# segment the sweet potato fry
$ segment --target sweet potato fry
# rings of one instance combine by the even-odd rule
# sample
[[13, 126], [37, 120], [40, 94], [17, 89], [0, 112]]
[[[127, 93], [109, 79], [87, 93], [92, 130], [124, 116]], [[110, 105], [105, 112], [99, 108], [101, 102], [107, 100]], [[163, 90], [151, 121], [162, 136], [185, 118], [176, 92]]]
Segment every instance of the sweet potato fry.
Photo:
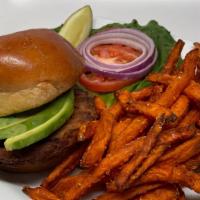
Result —
[[165, 85], [168, 85], [177, 77], [172, 75], [161, 73], [152, 73], [148, 75], [146, 79], [149, 81], [154, 82], [152, 83], [157, 83]]
[[182, 144], [179, 145], [172, 150], [171, 150], [164, 155], [160, 160], [161, 161], [171, 161], [169, 162], [177, 164], [185, 162], [194, 156], [200, 153], [200, 136], [199, 134], [197, 135], [191, 139], [187, 141]]
[[143, 173], [148, 169], [161, 157], [168, 147], [168, 145], [166, 144], [161, 144], [163, 145], [159, 145], [154, 148], [151, 153], [147, 158], [148, 159], [144, 160], [142, 164], [134, 174], [132, 175], [131, 176], [128, 182], [130, 184], [134, 183], [140, 176], [142, 176]]
[[[190, 98], [192, 100], [196, 102], [200, 102], [200, 84], [192, 80], [191, 80], [188, 85], [184, 90], [184, 94]], [[166, 85], [170, 85], [171, 82], [174, 81], [176, 82], [176, 77], [171, 75], [159, 73], [152, 73], [147, 77], [147, 81], [148, 80], [155, 83], [160, 83]]]
[[189, 188], [197, 192], [200, 192], [200, 174], [198, 174], [188, 170], [184, 165], [180, 165], [176, 166], [169, 162], [163, 162], [165, 163], [161, 163], [153, 167], [149, 170], [138, 180], [137, 184], [144, 184], [152, 182], [159, 182], [176, 183]]
[[92, 140], [84, 154], [81, 160], [81, 166], [84, 167], [89, 168], [93, 167], [100, 162], [104, 153], [107, 148], [107, 144], [108, 145], [111, 138], [111, 134], [112, 130], [115, 120], [115, 116], [106, 110], [105, 111], [101, 113], [101, 118], [96, 128], [96, 132]]
[[[157, 161], [158, 161], [166, 150], [172, 145], [178, 143], [176, 142], [181, 142], [190, 138], [195, 135], [196, 129], [193, 127], [185, 127], [183, 128], [175, 128], [170, 130], [166, 130], [161, 133], [156, 147], [154, 148], [150, 154], [143, 163], [138, 169], [136, 173], [132, 176], [131, 177], [130, 183], [138, 178], [150, 167]], [[107, 187], [108, 191], [114, 191], [118, 190], [118, 189], [114, 181], [111, 181], [113, 182], [107, 184]]]
[[189, 100], [185, 95], [181, 95], [173, 105], [172, 104], [171, 110], [176, 116], [177, 117], [176, 121], [171, 123], [171, 124], [168, 125], [168, 128], [175, 127], [181, 120], [185, 115], [189, 108]]
[[134, 118], [131, 122], [123, 131], [124, 132], [120, 134], [115, 137], [115, 139], [112, 139], [109, 147], [109, 151], [110, 153], [119, 149], [134, 139], [140, 134], [144, 131], [145, 128], [149, 125], [149, 121], [146, 117], [142, 116], [137, 116], [139, 117]]
[[77, 181], [75, 184], [71, 185], [70, 189], [65, 193], [65, 197], [64, 200], [76, 200], [78, 199], [90, 190], [91, 187], [102, 180], [105, 176], [105, 175], [110, 173], [110, 171], [120, 166], [129, 160], [130, 157], [137, 153], [137, 152], [139, 148], [140, 150], [143, 145], [145, 140], [143, 139], [146, 137], [139, 137], [141, 138], [137, 139], [125, 146], [121, 149], [111, 154], [107, 154], [106, 156], [92, 172], [88, 173], [85, 179], [80, 181]]
[[157, 144], [157, 145], [168, 144], [166, 145], [171, 145], [182, 142], [191, 138], [196, 134], [197, 129], [193, 126], [187, 126], [183, 127], [180, 127], [174, 128], [167, 130], [162, 131], [162, 133], [160, 135], [159, 140]]
[[136, 100], [142, 100], [148, 97], [152, 94], [153, 91], [155, 86], [149, 86], [137, 91], [129, 92], [125, 90], [117, 91], [115, 95], [116, 95], [117, 99], [123, 104], [128, 103], [131, 99]]
[[94, 100], [95, 108], [97, 113], [99, 114], [106, 109], [106, 106], [104, 101], [103, 101], [101, 97], [97, 96], [94, 98]]
[[123, 134], [123, 131], [128, 127], [132, 120], [131, 118], [126, 118], [122, 120], [115, 124], [112, 131], [112, 137], [110, 143], [111, 146], [111, 143], [115, 141], [119, 136], [119, 135]]
[[95, 133], [98, 122], [96, 121], [90, 121], [86, 123], [81, 125], [79, 129], [78, 135], [77, 136], [77, 140], [81, 142], [89, 139], [93, 137]]
[[[69, 184], [70, 186], [65, 193], [64, 196], [66, 200], [73, 200], [78, 199], [90, 190], [91, 187], [102, 180], [105, 176], [107, 174], [108, 174], [114, 169], [122, 165], [127, 162], [130, 158], [131, 157], [137, 153], [139, 149], [141, 149], [144, 145], [144, 143], [146, 136], [137, 139], [124, 146], [124, 147], [116, 151], [111, 154], [107, 154], [106, 156], [92, 172], [88, 173], [86, 173], [84, 178], [82, 179], [77, 178], [73, 179], [73, 183]], [[162, 139], [162, 134], [159, 140], [159, 142], [160, 140], [162, 145], [164, 141], [168, 142], [167, 141], [166, 139]], [[168, 137], [168, 141], [171, 141], [170, 136]], [[82, 176], [82, 174], [80, 174], [76, 176]], [[174, 134], [172, 134], [171, 137], [174, 137]], [[180, 134], [178, 131], [177, 136]]]
[[135, 113], [140, 112], [138, 113], [143, 114], [154, 119], [155, 119], [162, 115], [163, 114], [167, 115], [165, 116], [170, 116], [174, 115], [174, 119], [175, 117], [175, 116], [171, 110], [163, 106], [160, 106], [159, 104], [142, 101], [134, 101], [132, 100], [129, 104], [125, 104], [124, 107], [127, 112], [131, 112]]
[[[108, 154], [107, 155], [102, 161], [95, 169], [96, 173], [95, 172], [95, 176], [102, 177], [98, 179], [101, 179], [106, 174], [108, 174], [111, 170], [116, 168], [120, 166], [129, 160], [129, 158], [139, 152], [140, 149], [144, 147], [145, 139], [146, 141], [146, 135], [135, 140], [124, 146], [120, 149], [115, 151], [115, 152]], [[194, 129], [189, 127], [188, 128], [184, 128], [174, 129], [168, 132], [164, 131], [164, 134], [161, 134], [158, 141], [158, 145], [167, 144], [172, 144], [175, 142], [182, 141], [190, 137], [194, 134]]]
[[117, 91], [115, 94], [116, 97], [121, 104], [125, 104], [129, 102], [131, 99], [131, 95], [129, 91], [125, 90], [119, 90], [121, 91]]
[[179, 39], [176, 43], [172, 50], [171, 51], [169, 55], [166, 63], [163, 68], [162, 72], [166, 74], [170, 74], [172, 72], [176, 65], [181, 54], [181, 52], [184, 46], [184, 42], [183, 41]]
[[82, 172], [78, 175], [72, 176], [68, 176], [63, 178], [59, 180], [57, 184], [52, 187], [50, 191], [57, 195], [59, 198], [63, 199], [65, 195], [65, 193], [67, 193], [70, 188], [77, 184], [77, 185], [82, 183], [84, 179], [88, 178], [86, 177], [87, 173], [82, 173]]
[[188, 126], [193, 125], [198, 121], [200, 117], [200, 113], [199, 111], [195, 109], [191, 109], [187, 114], [182, 120], [179, 124], [178, 126], [180, 127], [184, 127]]
[[176, 80], [175, 78], [168, 86], [166, 90], [161, 96], [160, 98], [156, 103], [160, 104], [162, 106], [170, 107], [176, 100], [192, 79], [194, 78], [195, 74], [195, 69], [197, 65], [198, 61], [198, 50], [191, 50], [186, 56], [182, 65], [183, 71], [183, 73], [179, 74]]
[[164, 86], [162, 85], [156, 85], [155, 84], [154, 89], [151, 96], [150, 95], [149, 102], [153, 102], [153, 103], [157, 101], [160, 97], [164, 90]]
[[194, 79], [195, 75], [195, 71], [199, 61], [199, 51], [198, 49], [194, 49], [192, 50], [188, 53], [187, 54], [185, 57], [185, 58], [181, 66], [179, 67], [182, 67], [183, 70], [182, 70], [184, 74], [188, 75], [191, 79], [192, 80]]
[[77, 149], [65, 160], [52, 171], [43, 181], [41, 185], [43, 187], [49, 189], [58, 182], [58, 180], [70, 173], [79, 163], [80, 159], [82, 156], [86, 148], [86, 145], [82, 145], [81, 147]]
[[181, 95], [177, 100], [172, 106], [171, 108], [172, 112], [176, 115], [176, 117], [180, 120], [183, 115], [184, 117], [184, 115], [187, 111], [189, 107], [189, 100], [185, 95]]
[[196, 102], [200, 102], [200, 84], [194, 81], [191, 81], [187, 88], [184, 90], [185, 95], [186, 95], [192, 100]]
[[137, 173], [137, 169], [145, 159], [148, 155], [152, 149], [155, 145], [157, 141], [157, 139], [162, 130], [162, 128], [166, 120], [163, 114], [160, 118], [158, 118], [147, 134], [147, 136], [145, 140], [144, 145], [140, 150], [141, 151], [126, 164], [124, 165], [122, 169], [116, 177], [115, 180], [118, 190], [123, 190], [130, 187], [128, 186], [130, 185], [126, 185], [126, 183], [129, 178], [133, 173]]
[[144, 194], [139, 197], [139, 200], [158, 200], [159, 197], [159, 200], [178, 200], [178, 198], [180, 195], [178, 189], [175, 185], [169, 184], [171, 185], [165, 185], [155, 189], [147, 192], [147, 193]]
[[151, 96], [155, 86], [148, 86], [150, 87], [146, 87], [140, 90], [134, 91], [130, 93], [131, 95], [131, 99], [136, 100], [143, 100], [148, 97]]
[[145, 194], [147, 192], [155, 189], [160, 187], [163, 184], [154, 183], [153, 184], [145, 185], [143, 185], [136, 187], [130, 189], [125, 191], [126, 192], [118, 193], [106, 193], [97, 197], [96, 200], [129, 200], [133, 199], [137, 196], [142, 195], [140, 194]]
[[108, 113], [109, 111], [114, 117], [116, 119], [123, 113], [123, 109], [120, 103], [118, 102], [114, 104], [108, 109]]
[[[187, 139], [191, 138], [195, 133], [195, 129], [191, 127], [192, 128], [188, 127], [188, 129], [182, 129], [183, 133], [181, 131], [179, 137], [176, 137], [177, 135], [178, 136], [176, 131], [180, 131], [181, 129], [177, 130], [172, 130], [171, 133], [171, 135], [176, 136], [175, 137], [171, 137], [171, 140], [165, 140], [165, 141], [166, 142], [162, 144], [158, 144], [152, 151], [145, 161], [143, 163], [141, 167], [139, 167], [139, 168], [135, 174], [131, 176], [129, 181], [130, 183], [130, 184], [137, 180], [141, 175], [155, 163], [159, 160], [165, 151], [173, 144], [184, 140]], [[165, 132], [167, 132], [168, 131], [163, 131], [162, 134], [165, 138], [166, 136]], [[172, 134], [173, 131], [175, 131], [175, 134]], [[167, 143], [166, 143], [167, 141], [169, 142]]]
[[57, 196], [46, 189], [42, 187], [32, 188], [28, 187], [24, 187], [26, 188], [23, 188], [23, 191], [33, 200], [60, 200]]

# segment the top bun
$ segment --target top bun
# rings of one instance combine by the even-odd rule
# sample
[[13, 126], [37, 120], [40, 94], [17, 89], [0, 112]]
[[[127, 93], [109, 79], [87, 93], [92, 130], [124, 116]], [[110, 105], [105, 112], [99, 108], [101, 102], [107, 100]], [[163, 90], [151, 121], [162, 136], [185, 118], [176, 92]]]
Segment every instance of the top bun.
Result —
[[54, 31], [47, 29], [33, 29], [2, 36], [0, 38], [0, 116], [3, 116], [35, 108], [49, 102], [72, 87], [78, 79], [83, 69], [82, 58], [73, 47]]

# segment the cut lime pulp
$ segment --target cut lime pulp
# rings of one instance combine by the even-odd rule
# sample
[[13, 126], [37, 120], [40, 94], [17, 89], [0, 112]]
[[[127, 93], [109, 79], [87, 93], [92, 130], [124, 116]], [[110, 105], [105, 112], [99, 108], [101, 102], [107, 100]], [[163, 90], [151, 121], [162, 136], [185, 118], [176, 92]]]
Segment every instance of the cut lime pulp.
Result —
[[69, 42], [73, 45], [72, 46], [76, 47], [84, 40], [88, 37], [92, 28], [93, 17], [91, 7], [88, 5], [81, 8], [75, 12], [66, 20], [61, 29], [59, 32], [59, 34]]

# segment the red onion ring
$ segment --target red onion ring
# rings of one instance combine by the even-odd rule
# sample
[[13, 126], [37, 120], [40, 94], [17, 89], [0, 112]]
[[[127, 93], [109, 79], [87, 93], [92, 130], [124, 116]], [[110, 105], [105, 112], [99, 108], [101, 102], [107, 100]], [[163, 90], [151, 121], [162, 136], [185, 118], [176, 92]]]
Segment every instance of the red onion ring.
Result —
[[[78, 48], [79, 52], [85, 59], [85, 66], [89, 71], [105, 75], [116, 78], [124, 79], [128, 79], [141, 78], [147, 74], [151, 69], [157, 58], [157, 51], [154, 43], [152, 39], [142, 32], [138, 30], [126, 28], [120, 28], [116, 29], [112, 29], [100, 32], [89, 38], [84, 41]], [[101, 44], [120, 44], [135, 48], [142, 52], [142, 54], [134, 60], [128, 63], [124, 64], [111, 64], [103, 63], [96, 59], [91, 53], [91, 49], [96, 46]]]

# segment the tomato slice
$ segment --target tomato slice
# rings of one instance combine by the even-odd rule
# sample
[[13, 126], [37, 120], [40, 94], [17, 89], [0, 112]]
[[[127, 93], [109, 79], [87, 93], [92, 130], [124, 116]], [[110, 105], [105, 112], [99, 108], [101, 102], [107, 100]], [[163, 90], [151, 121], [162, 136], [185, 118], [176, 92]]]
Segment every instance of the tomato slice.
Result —
[[115, 91], [120, 89], [137, 81], [138, 80], [119, 80], [111, 78], [106, 77], [92, 73], [83, 73], [80, 78], [79, 81], [81, 84], [89, 90], [96, 92], [103, 93]]
[[[142, 52], [139, 50], [125, 45], [119, 44], [101, 44], [91, 49], [91, 54], [98, 60], [103, 63], [112, 64], [124, 64], [132, 61], [138, 57]], [[89, 72], [90, 73], [85, 73], [81, 75], [80, 80], [79, 80], [81, 84], [91, 91], [100, 92], [104, 93], [105, 92], [110, 92], [121, 89], [122, 88], [128, 85], [137, 81], [136, 79], [132, 80], [128, 80], [116, 79], [104, 76]]]
[[142, 54], [140, 53], [143, 53], [139, 50], [125, 45], [119, 44], [102, 44], [97, 46], [96, 46], [91, 49], [91, 54], [96, 57], [96, 59], [102, 62], [109, 64], [124, 64], [132, 61]]

